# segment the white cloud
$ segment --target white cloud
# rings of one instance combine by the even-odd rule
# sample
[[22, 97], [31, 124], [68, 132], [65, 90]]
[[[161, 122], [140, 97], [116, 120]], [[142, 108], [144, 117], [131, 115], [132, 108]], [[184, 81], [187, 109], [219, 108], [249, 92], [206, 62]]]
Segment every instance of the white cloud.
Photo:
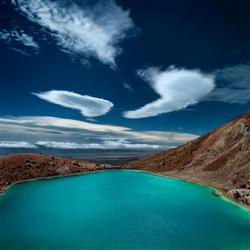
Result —
[[99, 143], [79, 143], [73, 142], [51, 141], [38, 141], [34, 143], [32, 143], [24, 141], [0, 141], [0, 148], [19, 148], [34, 149], [40, 147], [52, 148], [57, 149], [101, 149], [105, 150], [110, 149], [108, 150], [115, 149], [125, 149], [129, 150], [133, 149], [144, 150], [166, 148], [161, 145], [152, 144], [138, 143], [132, 143], [127, 140], [122, 139], [119, 139], [115, 140], [109, 140], [103, 141]]
[[19, 30], [6, 31], [8, 30], [3, 30], [1, 31], [0, 32], [0, 39], [5, 41], [8, 45], [9, 44], [14, 41], [17, 42], [18, 42], [25, 46], [30, 47], [36, 50], [40, 49], [38, 44], [34, 39], [33, 37], [27, 34], [22, 30], [18, 31]]
[[36, 142], [36, 145], [45, 147], [49, 148], [64, 149], [101, 149], [100, 144], [96, 143], [81, 143], [67, 142], [49, 141], [40, 141]]
[[158, 149], [162, 147], [163, 146], [141, 143], [130, 143], [129, 141], [120, 139], [116, 140], [104, 141], [100, 143], [80, 143], [68, 142], [48, 141], [40, 141], [36, 142], [36, 145], [45, 147], [49, 148], [64, 149], [115, 149]]
[[128, 128], [119, 126], [107, 125], [85, 122], [77, 120], [61, 118], [49, 116], [20, 116], [18, 117], [2, 117], [0, 118], [0, 122], [5, 122], [17, 124], [29, 125], [45, 127], [54, 127], [70, 129], [77, 129], [88, 130], [96, 132], [109, 132], [120, 133], [124, 131], [128, 131], [130, 129]]
[[129, 118], [142, 118], [156, 116], [160, 114], [180, 110], [197, 103], [205, 96], [212, 91], [215, 86], [214, 81], [214, 77], [211, 75], [207, 75], [202, 73], [198, 70], [179, 69], [172, 67], [164, 71], [161, 71], [156, 68], [149, 68], [145, 70], [139, 70], [138, 75], [144, 80], [149, 82], [154, 91], [161, 96], [156, 100], [147, 104], [140, 108], [132, 111], [128, 111], [124, 113], [124, 117]]
[[[58, 134], [63, 136], [63, 134], [67, 135], [67, 139], [78, 138], [82, 135], [90, 138], [93, 137], [98, 139], [108, 135], [112, 135], [117, 139], [121, 138], [125, 139], [134, 140], [139, 143], [146, 142], [155, 143], [159, 143], [163, 145], [172, 145], [181, 144], [197, 138], [195, 134], [160, 131], [135, 131], [127, 127], [111, 125], [98, 124], [80, 121], [71, 119], [67, 119], [55, 117], [43, 116], [25, 116], [23, 117], [0, 117], [0, 121], [2, 129], [2, 135], [6, 134], [8, 138], [15, 135], [19, 137], [25, 136], [33, 139], [39, 136], [41, 131], [42, 135], [51, 138], [55, 137]], [[85, 131], [89, 131], [89, 135], [85, 136]], [[53, 133], [46, 132], [45, 128], [48, 129]], [[11, 134], [7, 132], [11, 129]]]
[[112, 0], [106, 1], [99, 1], [93, 6], [80, 6], [75, 4], [70, 1], [58, 1], [58, 2], [47, 0], [17, 0], [13, 2], [22, 13], [30, 20], [46, 28], [55, 39], [64, 52], [66, 52], [72, 55], [84, 55], [87, 57], [95, 57], [104, 63], [115, 67], [115, 57], [121, 53], [121, 48], [118, 46], [119, 42], [125, 39], [128, 31], [134, 28], [133, 22], [129, 15], [129, 11], [125, 11]]
[[36, 148], [36, 145], [32, 144], [28, 142], [22, 141], [0, 141], [0, 148]]
[[95, 117], [103, 115], [110, 111], [110, 110], [113, 106], [113, 103], [107, 100], [86, 95], [82, 95], [72, 92], [68, 91], [54, 90], [50, 90], [52, 91], [48, 91], [39, 93], [32, 93], [35, 95], [40, 98], [49, 102], [52, 103], [60, 105], [64, 107], [80, 110], [81, 114], [86, 117]]
[[216, 77], [217, 87], [208, 95], [207, 100], [210, 101], [217, 101], [227, 103], [236, 104], [244, 104], [250, 102], [250, 64], [243, 64], [216, 70], [214, 74]]
[[103, 145], [104, 148], [115, 149], [157, 149], [162, 148], [160, 147], [162, 146], [153, 144], [137, 143], [132, 143], [125, 139], [120, 139], [118, 140], [114, 140], [104, 141], [102, 145]]

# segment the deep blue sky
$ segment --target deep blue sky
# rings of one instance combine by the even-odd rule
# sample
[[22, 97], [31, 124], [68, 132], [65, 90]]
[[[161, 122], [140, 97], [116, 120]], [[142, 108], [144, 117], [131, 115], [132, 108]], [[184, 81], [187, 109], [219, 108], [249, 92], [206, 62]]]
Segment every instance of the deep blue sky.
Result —
[[[246, 0], [197, 0], [150, 1], [118, 0], [112, 5], [119, 6], [123, 11], [130, 10], [129, 17], [133, 22], [133, 27], [126, 34], [126, 38], [120, 39], [115, 46], [119, 47], [123, 50], [115, 59], [117, 65], [115, 69], [108, 64], [91, 55], [73, 53], [66, 53], [58, 44], [53, 36], [56, 32], [29, 18], [27, 12], [23, 12], [20, 7], [23, 1], [3, 1], [0, 5], [0, 29], [1, 33], [0, 48], [0, 113], [1, 117], [11, 116], [15, 117], [24, 116], [49, 116], [72, 119], [100, 124], [109, 124], [127, 127], [137, 131], [166, 131], [186, 133], [201, 135], [230, 119], [250, 109], [250, 72], [248, 73], [250, 57], [250, 2]], [[153, 117], [131, 119], [123, 117], [123, 112], [137, 109], [157, 99], [157, 95], [144, 78], [139, 78], [135, 71], [149, 67], [159, 67], [162, 72], [168, 69], [170, 65], [175, 65], [175, 69], [198, 70], [204, 74], [212, 74], [215, 78], [215, 89], [221, 87], [220, 98], [203, 98], [194, 105], [189, 105], [185, 108], [162, 113]], [[105, 99], [113, 103], [114, 107], [107, 114], [95, 117], [93, 121], [88, 121], [79, 111], [51, 103], [41, 99], [30, 92], [38, 93], [51, 90], [63, 90]], [[32, 37], [39, 47], [26, 46], [13, 31], [20, 35], [20, 31]], [[87, 6], [93, 6], [94, 1], [80, 1], [73, 1], [83, 9]], [[229, 95], [233, 96], [233, 101], [229, 101], [222, 96]], [[67, 1], [63, 7], [68, 8], [72, 2]], [[89, 61], [85, 65], [81, 64], [81, 59]], [[124, 88], [125, 83], [130, 86], [131, 90]], [[35, 0], [34, 2], [49, 2], [46, 0]], [[10, 140], [23, 140], [19, 136]], [[228, 69], [234, 73], [228, 75]], [[5, 133], [3, 140], [8, 140]], [[64, 0], [57, 3], [64, 4]]]

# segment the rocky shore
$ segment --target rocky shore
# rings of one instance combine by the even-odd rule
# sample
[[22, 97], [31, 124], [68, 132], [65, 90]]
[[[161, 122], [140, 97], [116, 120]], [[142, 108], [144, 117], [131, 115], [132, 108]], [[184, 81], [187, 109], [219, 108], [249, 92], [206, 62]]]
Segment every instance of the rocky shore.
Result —
[[227, 192], [229, 196], [234, 197], [234, 199], [238, 200], [244, 203], [249, 205], [250, 207], [250, 188], [246, 189], [248, 188], [241, 188], [237, 189], [234, 189], [230, 190]]
[[99, 164], [91, 162], [76, 160], [69, 159], [41, 154], [14, 154], [12, 155], [4, 156], [0, 157], [0, 193], [4, 191], [10, 185], [16, 182], [32, 179], [51, 177], [70, 175], [78, 173], [82, 173], [92, 171], [108, 169], [116, 169], [120, 166], [113, 166], [109, 164]]

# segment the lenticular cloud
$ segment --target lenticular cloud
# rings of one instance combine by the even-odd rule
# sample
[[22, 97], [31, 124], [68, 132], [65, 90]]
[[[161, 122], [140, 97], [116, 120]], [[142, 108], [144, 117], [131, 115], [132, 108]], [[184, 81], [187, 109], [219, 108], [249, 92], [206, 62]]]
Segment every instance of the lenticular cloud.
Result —
[[33, 94], [42, 99], [55, 104], [60, 105], [64, 107], [75, 109], [80, 111], [83, 116], [88, 117], [95, 117], [103, 115], [110, 111], [110, 110], [113, 106], [113, 103], [107, 100], [86, 95], [82, 95], [72, 92], [68, 91], [56, 90], [50, 90], [52, 91], [48, 91], [39, 93], [33, 93]]
[[152, 88], [160, 97], [156, 100], [141, 107], [137, 109], [132, 111], [128, 111], [124, 113], [124, 117], [136, 119], [137, 118], [142, 118], [156, 116], [160, 114], [180, 110], [197, 103], [205, 96], [213, 90], [215, 86], [214, 81], [214, 77], [211, 75], [207, 75], [202, 73], [198, 70], [179, 69], [172, 67], [164, 71], [161, 71], [156, 68], [149, 68], [145, 70], [139, 70], [138, 73], [139, 76], [150, 84]]

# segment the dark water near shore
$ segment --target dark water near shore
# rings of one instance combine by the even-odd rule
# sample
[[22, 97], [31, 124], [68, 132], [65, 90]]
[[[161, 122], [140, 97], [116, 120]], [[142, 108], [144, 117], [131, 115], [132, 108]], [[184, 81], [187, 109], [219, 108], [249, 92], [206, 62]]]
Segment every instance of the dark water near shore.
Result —
[[48, 249], [52, 250], [75, 249], [112, 249], [116, 250], [123, 249], [178, 249], [213, 250], [250, 249], [250, 213], [243, 209], [223, 199], [212, 194], [213, 190], [203, 186], [175, 179], [161, 177], [141, 172], [125, 170], [110, 170], [76, 176], [26, 182], [12, 186], [0, 200], [0, 249], [26, 249], [31, 250]]

